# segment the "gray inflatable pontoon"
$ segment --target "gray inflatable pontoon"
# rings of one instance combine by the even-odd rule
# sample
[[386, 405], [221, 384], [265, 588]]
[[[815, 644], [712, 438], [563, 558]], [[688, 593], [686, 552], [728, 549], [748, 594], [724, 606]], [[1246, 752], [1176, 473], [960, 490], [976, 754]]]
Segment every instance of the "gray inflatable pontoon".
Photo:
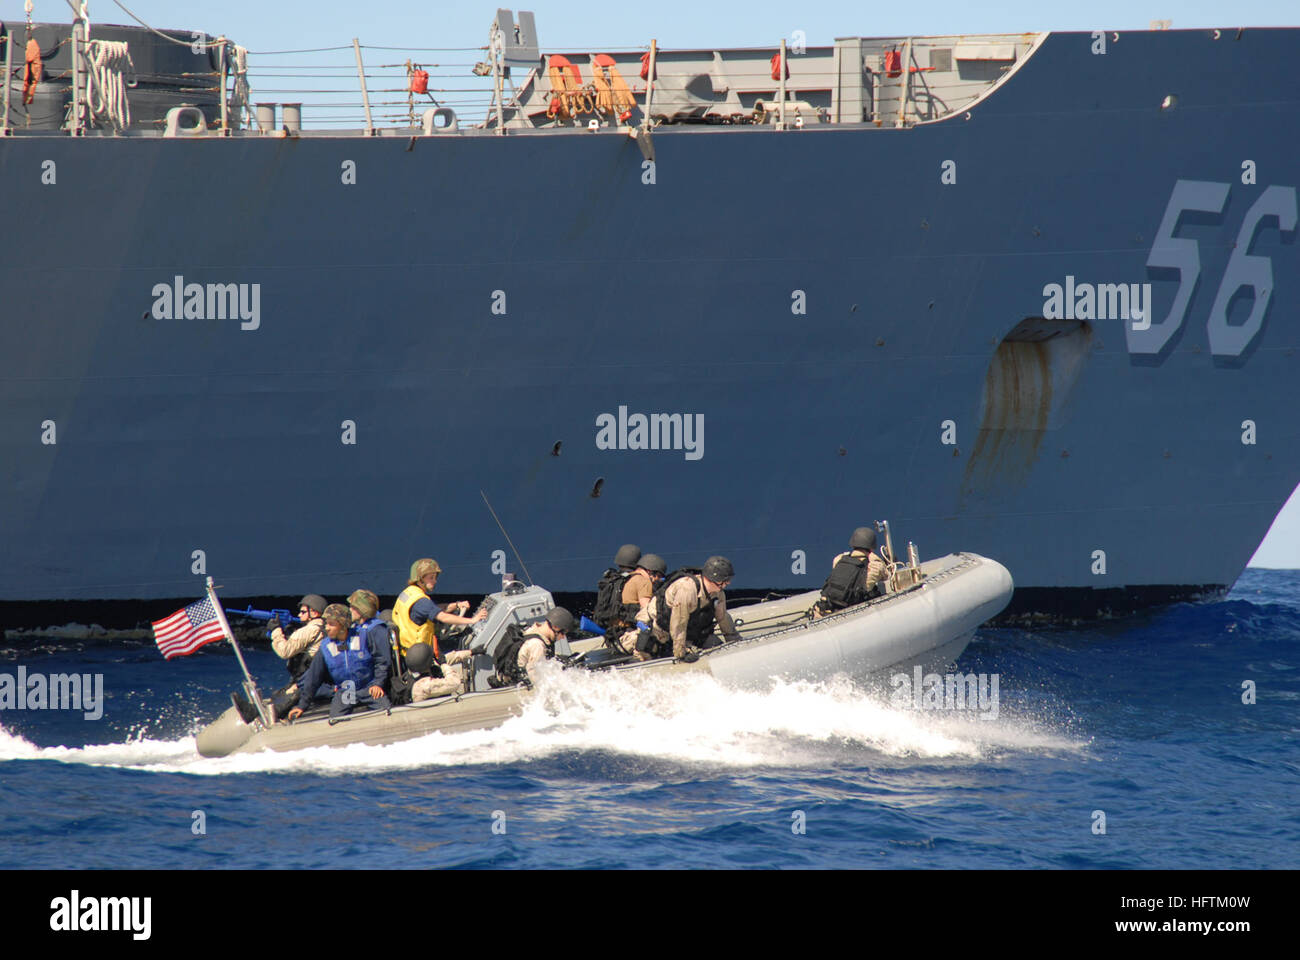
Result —
[[[916, 565], [895, 567], [886, 595], [818, 620], [808, 616], [819, 591], [734, 608], [731, 612], [743, 639], [705, 650], [693, 664], [669, 659], [637, 663], [606, 648], [601, 637], [557, 645], [556, 655], [572, 669], [615, 670], [628, 677], [705, 671], [729, 686], [759, 687], [779, 678], [819, 681], [841, 673], [862, 681], [917, 666], [936, 671], [953, 662], [967, 646], [976, 628], [1008, 605], [1013, 589], [1012, 577], [1000, 563], [975, 554], [958, 553]], [[464, 647], [474, 652], [468, 692], [394, 708], [387, 713], [362, 712], [330, 724], [325, 707], [316, 707], [292, 724], [245, 723], [232, 706], [197, 736], [198, 752], [209, 757], [266, 750], [284, 751], [359, 743], [378, 745], [415, 738], [434, 731], [453, 732], [495, 726], [520, 713], [532, 692], [526, 685], [493, 690], [487, 684], [496, 642], [511, 622], [526, 624], [541, 619], [554, 603], [543, 588], [515, 585], [484, 600], [490, 616], [473, 627]]]

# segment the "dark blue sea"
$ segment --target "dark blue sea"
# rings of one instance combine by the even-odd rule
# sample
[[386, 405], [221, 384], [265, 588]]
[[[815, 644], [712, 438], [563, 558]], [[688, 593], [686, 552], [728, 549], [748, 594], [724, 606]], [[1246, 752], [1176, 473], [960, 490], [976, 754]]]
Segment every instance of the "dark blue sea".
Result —
[[[67, 710], [0, 712], [0, 868], [88, 868], [339, 867], [1296, 868], [1300, 854], [1300, 571], [1248, 570], [1224, 601], [1170, 607], [1140, 617], [1070, 628], [982, 629], [959, 663], [959, 670], [998, 675], [998, 711], [919, 711], [838, 681], [738, 693], [705, 680], [636, 688], [616, 678], [567, 672], [522, 716], [492, 731], [431, 736], [397, 745], [214, 759], [196, 756], [193, 733], [227, 706], [239, 674], [224, 643], [167, 663], [148, 639], [9, 638], [0, 649], [0, 673], [103, 673], [106, 706], [98, 721]], [[283, 668], [268, 648], [248, 652], [253, 673], [277, 681]]]

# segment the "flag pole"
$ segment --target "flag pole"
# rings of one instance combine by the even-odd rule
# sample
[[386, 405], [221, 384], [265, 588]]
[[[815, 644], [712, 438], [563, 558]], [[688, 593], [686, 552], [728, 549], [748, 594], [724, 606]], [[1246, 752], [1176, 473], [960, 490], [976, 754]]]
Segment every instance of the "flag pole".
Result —
[[258, 714], [265, 726], [272, 727], [273, 723], [263, 702], [259, 691], [248, 669], [240, 648], [227, 621], [222, 607], [216, 596], [212, 576], [207, 576], [206, 581], [207, 595], [226, 638], [233, 647], [245, 679], [243, 686], [245, 692], [257, 710]]

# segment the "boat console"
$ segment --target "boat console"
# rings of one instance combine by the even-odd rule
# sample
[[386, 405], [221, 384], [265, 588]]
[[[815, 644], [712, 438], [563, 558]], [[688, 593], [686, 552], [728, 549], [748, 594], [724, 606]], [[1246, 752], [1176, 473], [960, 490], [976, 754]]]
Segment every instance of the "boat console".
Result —
[[[530, 586], [515, 581], [506, 585], [502, 591], [488, 595], [481, 606], [489, 612], [487, 618], [473, 625], [464, 647], [475, 654], [470, 664], [471, 691], [489, 690], [488, 680], [495, 672], [493, 658], [498, 643], [510, 624], [515, 623], [525, 627], [542, 619], [555, 605], [551, 593], [542, 587]], [[571, 652], [566, 639], [555, 643], [556, 656], [568, 656]]]

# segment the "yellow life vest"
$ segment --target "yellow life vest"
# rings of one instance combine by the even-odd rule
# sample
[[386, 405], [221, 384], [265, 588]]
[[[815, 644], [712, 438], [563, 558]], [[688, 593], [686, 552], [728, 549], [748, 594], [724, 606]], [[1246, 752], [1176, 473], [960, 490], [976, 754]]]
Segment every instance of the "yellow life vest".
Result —
[[405, 656], [410, 647], [419, 642], [427, 643], [433, 650], [436, 658], [440, 655], [434, 627], [436, 622], [432, 618], [418, 626], [411, 620], [409, 612], [411, 606], [421, 599], [428, 599], [428, 596], [420, 586], [413, 584], [406, 587], [399, 595], [393, 607], [392, 619], [399, 632], [399, 643], [402, 655]]

